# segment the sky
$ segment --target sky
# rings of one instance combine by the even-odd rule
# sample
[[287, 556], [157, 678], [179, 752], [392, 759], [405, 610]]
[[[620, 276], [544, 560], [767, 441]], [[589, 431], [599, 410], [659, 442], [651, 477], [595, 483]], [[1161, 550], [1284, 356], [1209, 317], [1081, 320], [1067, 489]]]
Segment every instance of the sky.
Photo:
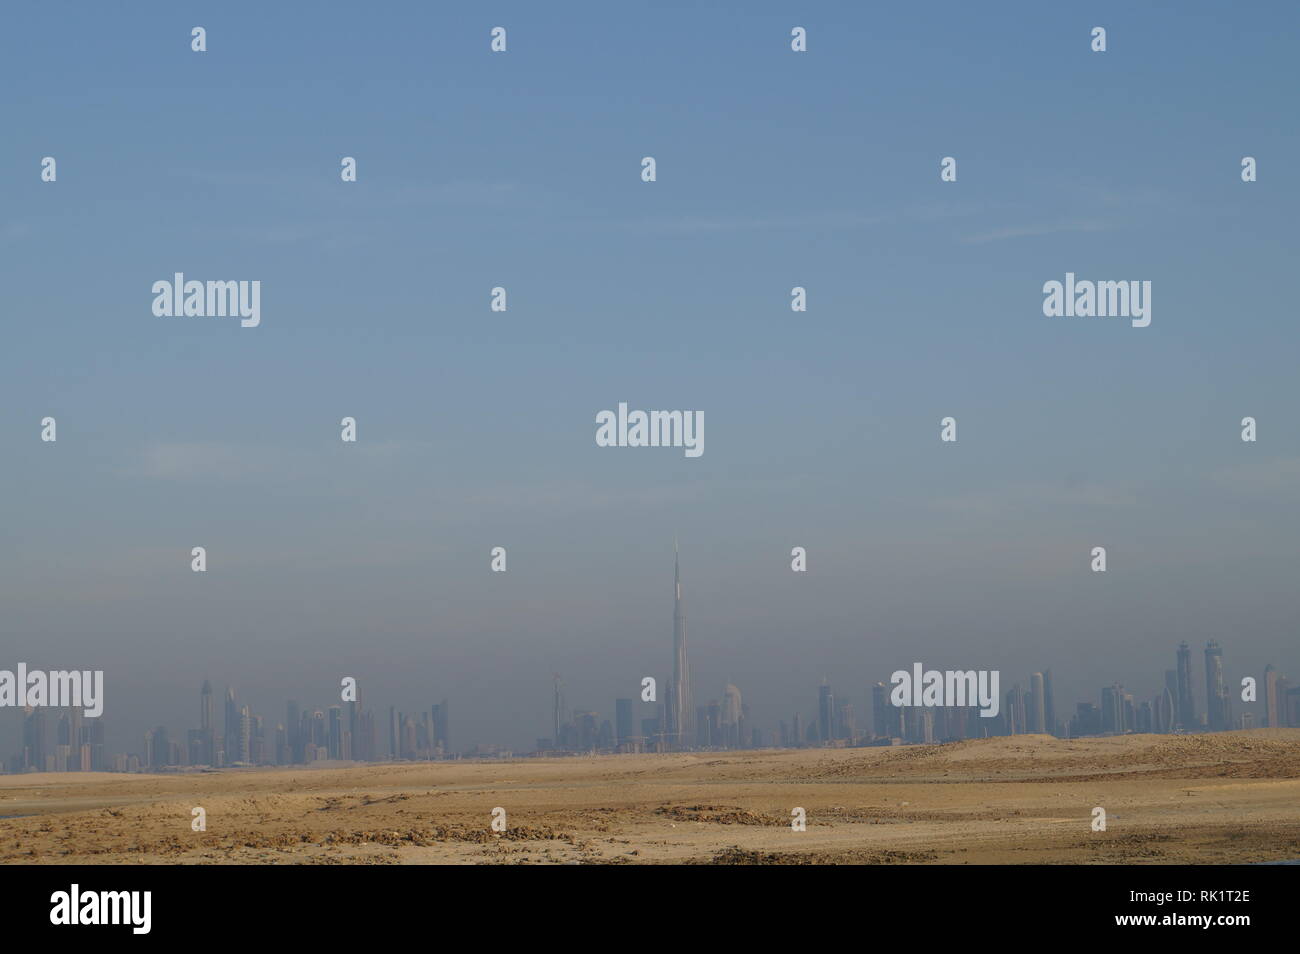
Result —
[[[1160, 690], [1180, 639], [1192, 644], [1200, 706], [1204, 641], [1220, 640], [1230, 682], [1272, 665], [1299, 674], [1300, 433], [1292, 279], [1296, 254], [1295, 104], [1300, 9], [1289, 3], [668, 3], [102, 3], [10, 3], [0, 15], [0, 254], [6, 291], [0, 357], [0, 668], [104, 669], [109, 748], [140, 752], [146, 728], [197, 726], [199, 684], [229, 685], [273, 726], [291, 697], [308, 707], [335, 705], [342, 676], [358, 678], [363, 704], [414, 712], [447, 698], [453, 744], [530, 745], [550, 733], [552, 672], [564, 677], [569, 705], [613, 718], [614, 700], [672, 672], [672, 540], [679, 542], [697, 705], [735, 683], [760, 727], [814, 713], [821, 678], [867, 722], [869, 686], [906, 667], [1001, 669], [1004, 687], [1051, 667], [1059, 713], [1120, 681], [1142, 701]], [[703, 411], [706, 452], [595, 446], [595, 414], [618, 406]], [[178, 271], [192, 279], [261, 281], [261, 323], [154, 316], [152, 285]], [[1152, 323], [1044, 317], [1041, 287], [1065, 277], [1152, 282]], [[17, 712], [0, 711], [0, 757], [18, 746]], [[1258, 182], [1241, 181], [1241, 157], [1257, 157]], [[807, 288], [808, 311], [791, 312], [791, 287]], [[1090, 571], [1091, 548], [1107, 547], [1107, 572]], [[807, 548], [808, 572], [790, 571], [793, 546]], [[208, 571], [190, 572], [193, 546], [207, 548]], [[494, 546], [507, 548], [507, 573], [489, 571]], [[492, 287], [507, 288], [508, 311], [489, 310]], [[942, 157], [957, 158], [957, 182], [939, 180]], [[956, 443], [938, 440], [943, 417], [958, 420]], [[342, 417], [357, 419], [358, 442], [340, 441]], [[507, 28], [507, 52], [489, 51], [494, 26]], [[1107, 28], [1107, 52], [1091, 52], [1092, 27]], [[1240, 440], [1242, 417], [1257, 418], [1258, 441]], [[807, 53], [790, 50], [792, 27], [807, 29]], [[357, 159], [357, 182], [340, 181], [343, 156]], [[43, 417], [57, 419], [57, 442], [39, 440]], [[207, 29], [207, 52], [190, 50], [192, 27]], [[57, 182], [40, 181], [44, 156], [57, 159]], [[656, 182], [641, 181], [642, 157], [656, 158]]]

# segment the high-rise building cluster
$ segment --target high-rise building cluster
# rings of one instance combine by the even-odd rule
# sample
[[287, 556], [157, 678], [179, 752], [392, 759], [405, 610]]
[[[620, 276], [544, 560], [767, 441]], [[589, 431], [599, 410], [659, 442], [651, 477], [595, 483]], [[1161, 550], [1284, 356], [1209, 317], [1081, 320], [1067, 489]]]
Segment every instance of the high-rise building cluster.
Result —
[[[1233, 717], [1232, 681], [1225, 676], [1221, 645], [1212, 639], [1204, 649], [1204, 708], [1198, 706], [1192, 651], [1184, 641], [1177, 648], [1174, 669], [1166, 670], [1161, 693], [1139, 701], [1119, 683], [1101, 687], [1097, 701], [1079, 702], [1072, 714], [1058, 711], [1050, 668], [1037, 672], [1006, 690], [996, 717], [984, 718], [976, 707], [894, 706], [884, 682], [870, 687], [871, 726], [859, 726], [852, 702], [836, 696], [826, 678], [818, 686], [815, 715], [808, 723], [799, 712], [768, 731], [755, 725], [739, 688], [726, 683], [720, 698], [695, 706], [689, 664], [680, 562], [675, 547], [672, 676], [661, 699], [616, 698], [613, 722], [588, 709], [570, 710], [560, 675], [554, 676], [551, 737], [536, 739], [536, 754], [657, 752], [774, 747], [883, 745], [900, 742], [927, 743], [991, 736], [1036, 733], [1067, 737], [1108, 734], [1202, 732], [1255, 727], [1253, 711]], [[285, 721], [268, 734], [264, 718], [238, 702], [234, 689], [226, 688], [222, 725], [215, 723], [212, 685], [205, 680], [200, 691], [199, 725], [182, 739], [170, 737], [164, 725], [146, 732], [141, 753], [106, 756], [103, 718], [85, 719], [80, 709], [50, 710], [27, 708], [23, 721], [21, 750], [9, 760], [8, 771], [153, 771], [187, 767], [216, 767], [305, 764], [325, 760], [363, 761], [443, 759], [457, 756], [449, 741], [447, 699], [415, 714], [389, 708], [386, 734], [358, 699], [322, 709], [301, 709], [296, 701], [288, 702]], [[1257, 689], [1264, 727], [1300, 727], [1300, 689], [1270, 665]], [[502, 746], [478, 746], [459, 755], [500, 757], [514, 754]], [[46, 723], [55, 720], [52, 746]]]
[[226, 690], [221, 728], [214, 721], [213, 688], [206, 679], [200, 690], [199, 724], [182, 739], [172, 737], [164, 725], [145, 731], [141, 751], [107, 756], [104, 748], [104, 718], [86, 719], [80, 708], [58, 709], [54, 746], [49, 745], [47, 709], [28, 707], [23, 718], [22, 749], [8, 761], [8, 772], [118, 771], [129, 772], [198, 768], [292, 765], [329, 760], [349, 761], [423, 760], [453, 757], [448, 735], [448, 704], [445, 700], [416, 715], [390, 709], [387, 746], [383, 746], [373, 710], [363, 708], [359, 698], [323, 709], [302, 709], [297, 701], [288, 701], [285, 720], [268, 733], [266, 721], [247, 705], [240, 705], [233, 687]]
[[[9, 771], [69, 772], [74, 771], [103, 771], [112, 768], [105, 747], [103, 718], [85, 718], [81, 708], [51, 709], [28, 706], [24, 709], [21, 736], [21, 750], [9, 759]], [[51, 722], [53, 726], [52, 740], [50, 731]]]
[[[1051, 669], [1031, 673], [1025, 685], [1013, 684], [1000, 701], [998, 716], [985, 719], [975, 707], [894, 706], [890, 700], [890, 687], [879, 682], [870, 689], [871, 727], [858, 726], [853, 703], [836, 697], [827, 679], [818, 686], [816, 716], [807, 722], [798, 711], [772, 731], [754, 725], [737, 687], [727, 684], [722, 699], [692, 708], [680, 559], [674, 547], [673, 675], [664, 700], [653, 704], [652, 715], [640, 716], [637, 699], [616, 699], [614, 724], [589, 711], [568, 713], [560, 676], [555, 677], [552, 737], [537, 739], [537, 753], [670, 751], [684, 749], [878, 745], [899, 742], [927, 743], [998, 735], [1043, 734], [1066, 737], [1101, 734], [1199, 732], [1254, 727], [1251, 712], [1234, 720], [1220, 643], [1211, 640], [1205, 651], [1206, 708], [1199, 710], [1195, 698], [1191, 652], [1185, 642], [1178, 647], [1176, 669], [1165, 672], [1165, 689], [1154, 698], [1138, 702], [1120, 683], [1100, 688], [1098, 702], [1080, 702], [1073, 714], [1058, 711]], [[1300, 727], [1300, 691], [1269, 665], [1260, 691], [1266, 727]]]
[[[1076, 712], [1064, 729], [1065, 734], [1076, 736], [1082, 735], [1136, 733], [1212, 732], [1256, 727], [1255, 713], [1243, 711], [1234, 718], [1233, 694], [1224, 673], [1222, 649], [1218, 641], [1210, 640], [1204, 651], [1205, 685], [1205, 707], [1198, 705], [1191, 650], [1185, 641], [1176, 650], [1176, 668], [1164, 671], [1164, 689], [1151, 699], [1139, 702], [1119, 684], [1101, 689], [1101, 708], [1091, 703], [1079, 703]], [[1262, 684], [1256, 686], [1257, 702], [1262, 704], [1259, 725], [1263, 727], [1300, 727], [1300, 690], [1270, 664], [1265, 670]]]

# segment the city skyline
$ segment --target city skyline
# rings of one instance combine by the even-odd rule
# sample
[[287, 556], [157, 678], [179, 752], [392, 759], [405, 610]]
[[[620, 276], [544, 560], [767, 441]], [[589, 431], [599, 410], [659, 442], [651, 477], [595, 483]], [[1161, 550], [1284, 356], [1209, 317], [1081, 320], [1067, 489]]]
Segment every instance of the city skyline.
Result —
[[[813, 719], [806, 723], [798, 710], [771, 726], [754, 719], [739, 687], [727, 682], [719, 699], [686, 709], [692, 699], [679, 548], [674, 540], [672, 675], [664, 701], [644, 702], [637, 696], [615, 697], [611, 721], [594, 708], [569, 709], [560, 675], [553, 675], [552, 736], [537, 737], [533, 753], [670, 751], [881, 743], [881, 739], [923, 744], [994, 735], [1041, 733], [1070, 737], [1102, 734], [1194, 732], [1269, 726], [1300, 726], [1300, 690], [1270, 664], [1257, 680], [1257, 701], [1234, 704], [1218, 640], [1208, 640], [1204, 652], [1204, 706], [1198, 706], [1190, 648], [1185, 640], [1176, 646], [1175, 668], [1164, 670], [1163, 691], [1144, 699], [1118, 682], [1101, 687], [1099, 704], [1082, 700], [1065, 718], [1057, 707], [1052, 669], [1030, 672], [1026, 687], [1013, 680], [997, 717], [986, 719], [974, 708], [895, 706], [883, 681], [866, 689], [871, 730], [859, 732], [852, 691], [837, 700], [830, 680], [820, 680]], [[360, 683], [344, 679], [343, 699], [324, 708], [300, 707], [296, 699], [287, 700], [285, 721], [271, 726], [226, 685], [222, 734], [213, 720], [213, 684], [205, 677], [200, 688], [198, 727], [174, 738], [164, 724], [147, 731], [141, 752], [108, 753], [103, 717], [84, 720], [79, 709], [59, 709], [53, 750], [46, 744], [46, 710], [29, 708], [24, 714], [20, 752], [7, 760], [7, 771], [145, 770], [172, 767], [309, 764], [320, 761], [377, 761], [530, 754], [505, 743], [478, 743], [459, 751], [450, 744], [449, 699], [413, 713], [388, 706], [385, 741], [375, 711], [362, 706]]]
[[[450, 745], [449, 703], [447, 699], [414, 713], [388, 707], [386, 745], [381, 737], [375, 710], [362, 708], [360, 701], [301, 708], [295, 699], [285, 703], [289, 717], [268, 733], [264, 717], [238, 702], [234, 687], [226, 687], [224, 735], [217, 737], [212, 719], [210, 680], [200, 686], [199, 727], [174, 738], [164, 725], [149, 731], [140, 752], [110, 753], [105, 745], [105, 717], [86, 719], [77, 708], [27, 708], [23, 715], [20, 752], [6, 760], [5, 771], [131, 771], [165, 768], [311, 764], [320, 761], [421, 761], [434, 759], [625, 752], [804, 747], [831, 744], [931, 744], [991, 736], [1042, 733], [1068, 738], [1111, 734], [1233, 731], [1241, 728], [1300, 727], [1300, 688], [1270, 664], [1258, 682], [1256, 702], [1227, 704], [1236, 715], [1227, 726], [1211, 722], [1214, 709], [1197, 706], [1195, 689], [1187, 700], [1176, 692], [1178, 669], [1166, 669], [1164, 693], [1142, 700], [1120, 683], [1100, 687], [1099, 702], [1080, 701], [1065, 719], [1052, 703], [1052, 670], [1030, 673], [1027, 691], [1018, 681], [1011, 684], [1000, 716], [984, 721], [975, 707], [894, 706], [888, 702], [888, 685], [879, 681], [865, 691], [873, 721], [870, 732], [857, 732], [855, 703], [837, 703], [829, 681], [819, 684], [812, 721], [804, 721], [799, 710], [775, 726], [755, 725], [736, 685], [726, 684], [719, 698], [697, 708], [697, 738], [681, 747], [677, 732], [668, 728], [668, 704], [641, 703], [633, 697], [615, 697], [612, 722], [596, 709], [577, 709], [560, 727], [560, 738], [538, 738], [532, 750], [489, 744], [458, 750]], [[1190, 731], [1173, 717], [1189, 706], [1195, 714]], [[1212, 639], [1205, 649], [1206, 660], [1222, 658], [1222, 648]], [[1207, 688], [1217, 684], [1222, 670], [1207, 669]], [[1183, 643], [1176, 653], [1180, 666], [1188, 649]], [[216, 760], [205, 761], [218, 741]], [[40, 758], [42, 769], [23, 761]], [[72, 737], [86, 740], [72, 748]]]

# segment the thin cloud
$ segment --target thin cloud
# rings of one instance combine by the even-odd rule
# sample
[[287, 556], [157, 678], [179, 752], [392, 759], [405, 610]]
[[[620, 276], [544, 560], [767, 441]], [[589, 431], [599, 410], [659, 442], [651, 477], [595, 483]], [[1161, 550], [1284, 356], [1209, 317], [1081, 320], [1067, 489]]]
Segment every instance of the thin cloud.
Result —
[[1132, 489], [1097, 485], [1063, 485], [1047, 483], [1023, 483], [937, 498], [931, 506], [935, 509], [971, 515], [990, 516], [1022, 512], [1033, 509], [1088, 508], [1121, 509], [1137, 506], [1138, 496]]
[[1218, 469], [1210, 475], [1211, 481], [1222, 488], [1251, 494], [1285, 492], [1295, 492], [1300, 485], [1300, 457], [1267, 459], [1242, 463]]
[[[334, 457], [323, 449], [315, 451], [276, 446], [211, 441], [197, 442], [155, 443], [143, 448], [137, 460], [123, 472], [129, 476], [158, 480], [210, 482], [256, 482], [300, 479], [303, 474], [324, 472]], [[369, 461], [391, 459], [421, 446], [418, 442], [398, 441], [369, 441], [349, 447], [349, 453]]]
[[1030, 237], [1038, 237], [1052, 234], [1107, 231], [1118, 227], [1117, 223], [1093, 220], [1000, 228], [963, 237], [962, 241], [967, 244], [985, 244], [991, 242]]

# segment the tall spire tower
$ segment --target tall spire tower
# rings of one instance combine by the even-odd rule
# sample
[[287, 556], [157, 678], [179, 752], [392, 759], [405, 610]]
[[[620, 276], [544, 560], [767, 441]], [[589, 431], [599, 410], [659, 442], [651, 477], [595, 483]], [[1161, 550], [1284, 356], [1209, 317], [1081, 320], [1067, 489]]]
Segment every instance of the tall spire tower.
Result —
[[200, 727], [202, 731], [206, 732], [212, 729], [212, 688], [210, 682], [205, 679], [201, 688], [201, 700]]
[[692, 740], [693, 711], [687, 651], [686, 622], [683, 605], [677, 542], [675, 538], [674, 543], [674, 668], [672, 702], [673, 710], [671, 731], [677, 748], [686, 748]]

